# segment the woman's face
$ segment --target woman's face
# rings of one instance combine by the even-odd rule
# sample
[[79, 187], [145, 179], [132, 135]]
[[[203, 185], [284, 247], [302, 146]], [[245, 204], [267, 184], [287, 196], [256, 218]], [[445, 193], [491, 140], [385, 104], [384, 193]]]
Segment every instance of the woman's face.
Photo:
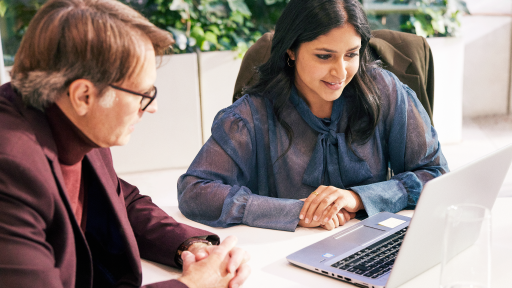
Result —
[[319, 36], [313, 41], [302, 43], [296, 51], [288, 50], [287, 52], [289, 56], [295, 62], [295, 84], [301, 97], [306, 101], [314, 115], [321, 118], [329, 118], [332, 110], [332, 102], [338, 98], [347, 84], [351, 81], [359, 66], [359, 50], [361, 47], [361, 38], [352, 25], [347, 23], [347, 24], [333, 29], [326, 34]]

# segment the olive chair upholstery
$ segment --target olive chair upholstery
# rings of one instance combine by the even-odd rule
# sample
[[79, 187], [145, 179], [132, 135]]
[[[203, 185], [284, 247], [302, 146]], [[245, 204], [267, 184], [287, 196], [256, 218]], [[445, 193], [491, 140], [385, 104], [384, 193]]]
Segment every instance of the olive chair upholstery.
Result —
[[[432, 123], [434, 94], [434, 70], [432, 54], [430, 47], [425, 38], [413, 34], [388, 30], [374, 30], [369, 43], [370, 51], [375, 58], [382, 61], [383, 67], [396, 75], [400, 81], [409, 86], [416, 94], [429, 116]], [[273, 33], [269, 32], [263, 35], [256, 43], [249, 48], [242, 61], [235, 85], [233, 97], [233, 102], [244, 95], [243, 89], [249, 86], [255, 84], [258, 79], [257, 67], [267, 61], [270, 55]]]

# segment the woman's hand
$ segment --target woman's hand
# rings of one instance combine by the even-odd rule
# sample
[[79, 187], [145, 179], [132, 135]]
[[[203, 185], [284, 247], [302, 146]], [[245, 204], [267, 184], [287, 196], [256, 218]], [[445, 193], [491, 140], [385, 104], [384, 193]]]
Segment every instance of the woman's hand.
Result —
[[355, 217], [355, 213], [349, 212], [344, 209], [340, 209], [342, 210], [338, 213], [332, 218], [324, 224], [322, 224], [318, 221], [312, 221], [306, 224], [304, 220], [300, 220], [298, 224], [298, 226], [305, 227], [321, 227], [327, 230], [331, 230], [343, 225], [351, 219]]
[[299, 216], [300, 220], [298, 225], [302, 222], [307, 225], [313, 222], [320, 222], [321, 225], [328, 225], [328, 222], [331, 220], [343, 209], [349, 212], [354, 213], [364, 208], [362, 201], [358, 194], [352, 191], [341, 189], [331, 186], [321, 186], [311, 193], [309, 197], [305, 199], [305, 202]]

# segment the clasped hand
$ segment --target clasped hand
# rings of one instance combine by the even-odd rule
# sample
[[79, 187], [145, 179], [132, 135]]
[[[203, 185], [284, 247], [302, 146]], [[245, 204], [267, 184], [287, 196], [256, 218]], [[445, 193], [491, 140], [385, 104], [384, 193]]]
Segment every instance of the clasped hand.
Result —
[[250, 267], [246, 263], [250, 258], [248, 253], [240, 248], [236, 247], [237, 238], [233, 236], [228, 236], [219, 246], [212, 246], [200, 245], [183, 252], [182, 256], [183, 262], [183, 275], [178, 280], [184, 283], [190, 288], [212, 288], [223, 287], [236, 288], [242, 285], [250, 273]]
[[303, 207], [300, 212], [299, 218], [300, 220], [298, 225], [304, 227], [322, 227], [328, 230], [331, 230], [339, 226], [343, 225], [351, 219], [355, 217], [355, 212], [356, 212], [364, 208], [362, 201], [358, 194], [352, 191], [341, 189], [331, 186], [320, 186], [305, 199], [300, 199], [305, 202]]

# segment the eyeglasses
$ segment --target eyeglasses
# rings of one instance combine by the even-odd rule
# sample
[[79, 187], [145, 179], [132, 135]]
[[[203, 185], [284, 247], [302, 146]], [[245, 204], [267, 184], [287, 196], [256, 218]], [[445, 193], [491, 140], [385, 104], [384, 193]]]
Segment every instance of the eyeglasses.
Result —
[[142, 97], [140, 104], [140, 107], [143, 112], [153, 101], [156, 98], [157, 94], [157, 89], [154, 85], [153, 88], [149, 93], [149, 95], [143, 94], [126, 89], [110, 84], [109, 85], [109, 86], [117, 90], [123, 91], [129, 93]]

